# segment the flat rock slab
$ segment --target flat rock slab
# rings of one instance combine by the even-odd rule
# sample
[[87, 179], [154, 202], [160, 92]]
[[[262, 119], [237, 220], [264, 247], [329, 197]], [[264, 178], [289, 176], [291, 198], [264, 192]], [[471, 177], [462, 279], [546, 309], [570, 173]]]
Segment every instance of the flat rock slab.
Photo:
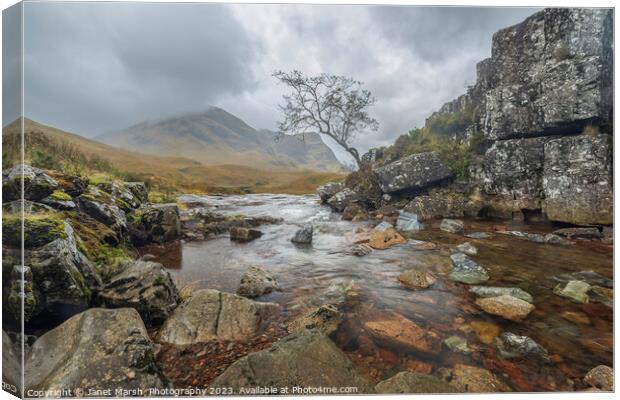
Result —
[[398, 373], [390, 378], [380, 382], [375, 387], [377, 394], [402, 394], [425, 393], [432, 394], [457, 393], [461, 392], [457, 388], [438, 378], [432, 375], [416, 373], [406, 371]]
[[233, 294], [209, 289], [197, 290], [186, 302], [175, 309], [171, 316], [163, 325], [158, 336], [158, 341], [178, 345], [186, 345], [217, 340], [240, 341], [247, 341], [256, 335], [267, 318], [279, 309], [278, 304], [258, 302]]
[[571, 280], [565, 285], [559, 284], [555, 287], [553, 291], [556, 295], [567, 298], [574, 302], [584, 304], [589, 302], [589, 298], [588, 293], [591, 288], [589, 284], [583, 281], [575, 280]]
[[426, 187], [431, 184], [443, 181], [451, 177], [452, 173], [440, 160], [436, 152], [432, 152], [414, 154], [373, 170], [377, 176], [380, 187], [386, 193], [392, 193], [402, 191], [415, 191]]
[[441, 338], [433, 331], [422, 328], [414, 322], [404, 317], [397, 314], [391, 314], [382, 319], [366, 321], [363, 325], [366, 331], [372, 336], [379, 341], [399, 348], [406, 348], [410, 350], [430, 354], [438, 354], [441, 349]]
[[525, 301], [509, 295], [502, 295], [497, 297], [481, 298], [476, 300], [476, 304], [487, 313], [500, 316], [511, 321], [519, 322], [528, 316], [530, 312], [536, 308], [533, 305]]
[[113, 390], [120, 388], [130, 390], [141, 389], [147, 393], [150, 388], [163, 389], [169, 385], [154, 360], [153, 345], [138, 313], [132, 308], [112, 309], [92, 308], [69, 319], [59, 326], [43, 335], [34, 343], [26, 360], [26, 389], [41, 390], [59, 390], [71, 388], [102, 390]]
[[229, 231], [231, 241], [246, 242], [251, 241], [256, 239], [262, 236], [262, 232], [258, 230], [254, 229], [247, 228], [241, 227], [232, 227]]
[[477, 284], [488, 280], [489, 276], [485, 268], [484, 268], [463, 253], [458, 252], [451, 255], [450, 257], [454, 268], [450, 274], [450, 278], [455, 281], [470, 284]]
[[402, 236], [393, 228], [389, 228], [384, 230], [375, 230], [371, 233], [369, 242], [368, 243], [369, 246], [374, 249], [381, 250], [389, 248], [398, 244], [406, 243], [406, 239]]
[[485, 369], [463, 364], [457, 364], [451, 372], [450, 383], [458, 389], [464, 392], [477, 393], [484, 393], [507, 392], [511, 391], [510, 387], [500, 380], [491, 372]]
[[240, 388], [265, 387], [289, 388], [289, 395], [293, 387], [358, 387], [358, 393], [367, 393], [371, 390], [367, 381], [358, 374], [350, 360], [326, 335], [315, 329], [311, 329], [292, 334], [275, 343], [268, 349], [247, 355], [234, 363], [212, 382], [211, 387], [216, 388], [233, 387], [234, 394], [238, 394]]
[[440, 225], [440, 230], [447, 232], [458, 234], [460, 234], [464, 232], [464, 225], [463, 221], [454, 219], [443, 219]]

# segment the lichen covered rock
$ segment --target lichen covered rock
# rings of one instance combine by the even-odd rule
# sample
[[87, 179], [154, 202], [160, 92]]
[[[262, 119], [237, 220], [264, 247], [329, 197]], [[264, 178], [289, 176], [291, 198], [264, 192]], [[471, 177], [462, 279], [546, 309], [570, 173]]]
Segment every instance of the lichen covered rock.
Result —
[[386, 193], [393, 193], [402, 191], [409, 192], [414, 192], [425, 188], [433, 184], [437, 184], [452, 178], [452, 173], [440, 160], [437, 154], [433, 152], [426, 152], [412, 155], [378, 168], [374, 171], [377, 176], [380, 187]]
[[23, 187], [24, 199], [34, 201], [38, 201], [46, 197], [52, 193], [58, 188], [58, 183], [52, 178], [40, 169], [23, 164], [21, 164], [3, 171], [2, 176], [3, 192], [3, 202], [21, 199], [22, 187], [23, 180]]

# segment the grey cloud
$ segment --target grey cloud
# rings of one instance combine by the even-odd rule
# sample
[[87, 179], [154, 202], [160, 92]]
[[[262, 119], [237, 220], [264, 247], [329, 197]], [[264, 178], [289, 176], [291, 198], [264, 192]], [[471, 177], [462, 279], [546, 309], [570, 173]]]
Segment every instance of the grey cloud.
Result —
[[159, 118], [179, 113], [201, 109], [213, 103], [220, 95], [237, 93], [253, 88], [254, 82], [250, 67], [261, 49], [231, 15], [227, 8], [219, 5], [193, 4], [115, 3], [25, 3], [25, 114], [33, 119], [87, 135], [91, 135], [125, 127], [144, 119]]
[[3, 61], [3, 94], [2, 110], [3, 116], [3, 127], [20, 116], [21, 112], [21, 44], [19, 39], [21, 30], [21, 4], [17, 4], [3, 11], [3, 27], [2, 25], [3, 41], [2, 55]]

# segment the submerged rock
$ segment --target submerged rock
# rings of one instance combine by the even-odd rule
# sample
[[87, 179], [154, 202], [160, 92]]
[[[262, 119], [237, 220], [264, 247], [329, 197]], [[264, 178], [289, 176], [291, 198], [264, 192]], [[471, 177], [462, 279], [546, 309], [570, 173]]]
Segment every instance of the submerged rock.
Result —
[[506, 392], [511, 391], [509, 386], [500, 380], [491, 372], [485, 369], [463, 364], [456, 364], [454, 368], [450, 371], [450, 375], [448, 377], [450, 384], [454, 386], [461, 391], [473, 393], [483, 393]]
[[493, 323], [486, 321], [471, 321], [470, 325], [476, 335], [481, 342], [488, 345], [492, 343], [495, 338], [500, 334], [500, 330], [499, 326]]
[[478, 251], [477, 248], [468, 242], [466, 242], [456, 246], [456, 250], [463, 253], [467, 255], [473, 256], [477, 255]]
[[430, 242], [425, 241], [415, 240], [412, 239], [407, 242], [411, 247], [414, 250], [434, 250], [438, 248], [437, 244]]
[[584, 378], [584, 382], [594, 388], [599, 389], [603, 391], [614, 391], [614, 373], [613, 369], [607, 366], [603, 365], [599, 365], [588, 372]]
[[407, 371], [403, 371], [398, 373], [390, 378], [380, 382], [374, 387], [377, 394], [404, 394], [425, 393], [432, 394], [457, 393], [460, 391], [453, 386], [432, 375], [416, 373]]
[[436, 354], [440, 352], [441, 348], [441, 339], [435, 332], [421, 327], [414, 322], [398, 314], [389, 314], [380, 319], [370, 320], [363, 323], [364, 329], [378, 341], [382, 342], [389, 346], [393, 346], [397, 348], [404, 348], [413, 351], [417, 351], [428, 354]]
[[315, 328], [327, 335], [334, 333], [337, 329], [342, 317], [342, 315], [334, 305], [328, 304], [317, 308], [290, 323], [288, 327], [289, 332], [297, 332], [306, 329], [311, 329]]
[[588, 291], [590, 290], [591, 286], [587, 283], [583, 281], [571, 280], [564, 287], [562, 284], [558, 284], [553, 290], [554, 294], [558, 295], [562, 297], [568, 298], [574, 302], [579, 303], [588, 303], [589, 301]]
[[443, 219], [440, 225], [440, 229], [443, 231], [449, 232], [451, 233], [460, 234], [464, 232], [464, 225], [463, 221], [459, 220], [451, 219]]
[[559, 315], [563, 318], [572, 322], [583, 325], [589, 325], [591, 322], [588, 316], [584, 313], [577, 311], [564, 311]]
[[308, 244], [312, 243], [313, 235], [313, 227], [311, 224], [307, 224], [309, 225], [306, 225], [301, 229], [297, 231], [291, 240], [293, 243], [302, 244]]
[[355, 371], [353, 364], [346, 356], [327, 336], [315, 329], [294, 333], [273, 344], [270, 348], [254, 353], [249, 354], [234, 363], [212, 382], [211, 387], [216, 388], [232, 387], [236, 394], [240, 388], [263, 387], [274, 387], [278, 388], [289, 387], [358, 387], [358, 393], [368, 393], [370, 389], [365, 379]]
[[269, 272], [262, 268], [254, 266], [250, 266], [246, 272], [241, 277], [240, 285], [237, 291], [238, 295], [250, 298], [258, 297], [278, 289], [278, 284], [274, 276]]
[[470, 233], [464, 235], [464, 236], [469, 238], [478, 239], [486, 239], [492, 237], [493, 235], [487, 232], [472, 232]]
[[398, 280], [406, 286], [412, 288], [422, 288], [422, 289], [430, 287], [431, 285], [435, 283], [436, 279], [433, 275], [429, 274], [426, 270], [410, 269], [400, 274]]
[[591, 271], [581, 271], [573, 273], [565, 274], [554, 277], [555, 280], [561, 282], [566, 283], [572, 280], [577, 280], [584, 281], [593, 286], [596, 285], [609, 288], [613, 288], [614, 284], [613, 279], [607, 277], [590, 270]]
[[509, 295], [525, 301], [529, 303], [533, 303], [533, 297], [527, 292], [517, 287], [502, 287], [480, 286], [474, 286], [469, 289], [469, 291], [479, 297], [485, 298], [490, 297], [495, 297], [503, 295]]
[[396, 227], [399, 231], [410, 232], [417, 232], [424, 228], [418, 220], [417, 215], [413, 213], [403, 211], [400, 213], [396, 223]]
[[535, 309], [533, 305], [521, 299], [508, 295], [502, 295], [497, 297], [481, 298], [476, 300], [476, 304], [487, 313], [500, 316], [511, 321], [520, 322], [529, 315], [529, 313]]
[[231, 241], [237, 241], [244, 242], [251, 241], [258, 238], [262, 236], [262, 232], [258, 230], [254, 229], [239, 227], [232, 227], [229, 232]]
[[177, 305], [179, 298], [178, 291], [169, 273], [160, 263], [138, 260], [126, 266], [122, 272], [114, 277], [103, 287], [98, 296], [100, 300], [106, 307], [115, 308], [129, 307], [137, 310], [147, 325], [156, 325], [165, 321]]
[[591, 300], [603, 304], [608, 307], [613, 308], [613, 289], [603, 287], [595, 285], [591, 287], [588, 293]]
[[450, 257], [454, 268], [450, 274], [450, 279], [467, 284], [477, 284], [488, 280], [489, 276], [485, 268], [484, 268], [464, 254], [459, 252], [451, 255]]
[[364, 243], [356, 245], [351, 249], [350, 253], [353, 255], [360, 257], [370, 254], [373, 250], [368, 244], [362, 244]]
[[556, 230], [553, 232], [554, 234], [566, 237], [569, 239], [576, 238], [585, 238], [589, 239], [596, 238], [601, 238], [602, 234], [597, 227], [582, 227], [580, 228], [565, 228]]
[[453, 352], [465, 354], [470, 354], [471, 350], [468, 346], [467, 339], [455, 335], [445, 339], [443, 343]]
[[86, 392], [90, 389], [97, 390], [114, 390], [120, 387], [127, 390], [140, 389], [147, 393], [151, 388], [160, 389], [167, 387], [168, 383], [155, 361], [153, 345], [139, 315], [134, 309], [126, 308], [111, 310], [98, 308], [94, 308], [74, 316], [36, 340], [25, 361], [25, 390], [63, 390], [69, 388], [79, 388]]
[[386, 249], [398, 244], [406, 243], [406, 239], [399, 234], [394, 228], [389, 228], [384, 230], [375, 230], [371, 233], [370, 238], [368, 244], [371, 248], [381, 250]]
[[452, 173], [440, 160], [436, 152], [432, 152], [414, 154], [378, 168], [374, 170], [381, 188], [386, 193], [392, 193], [402, 191], [416, 191], [444, 181], [452, 177]]
[[262, 325], [271, 314], [278, 310], [279, 306], [274, 303], [265, 303], [253, 301], [241, 296], [209, 289], [195, 291], [189, 299], [177, 307], [163, 325], [158, 336], [158, 341], [179, 345], [187, 345], [218, 340], [245, 341], [250, 339], [258, 333]]
[[2, 176], [2, 186], [3, 202], [22, 199], [22, 180], [23, 182], [23, 198], [27, 200], [36, 201], [43, 199], [53, 193], [58, 187], [58, 183], [42, 170], [28, 165], [21, 164], [3, 171]]
[[533, 357], [545, 361], [549, 361], [548, 351], [545, 349], [529, 337], [516, 335], [507, 331], [494, 340], [494, 344], [498, 352], [499, 357], [506, 359], [522, 357]]

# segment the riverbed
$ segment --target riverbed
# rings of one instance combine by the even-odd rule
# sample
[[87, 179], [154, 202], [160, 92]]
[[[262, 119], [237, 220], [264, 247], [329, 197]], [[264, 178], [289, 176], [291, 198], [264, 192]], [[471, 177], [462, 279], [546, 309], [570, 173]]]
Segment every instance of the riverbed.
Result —
[[[276, 302], [281, 306], [281, 321], [290, 321], [314, 307], [340, 300], [344, 318], [332, 338], [370, 380], [376, 381], [387, 378], [402, 370], [410, 370], [443, 376], [458, 364], [474, 365], [492, 371], [513, 390], [528, 391], [575, 390], [575, 382], [596, 365], [613, 365], [613, 309], [599, 303], [577, 304], [552, 293], [562, 275], [591, 270], [607, 278], [613, 278], [613, 246], [596, 241], [578, 241], [568, 246], [536, 243], [496, 232], [500, 230], [517, 230], [543, 234], [557, 228], [550, 225], [486, 220], [466, 220], [466, 232], [481, 231], [492, 233], [488, 239], [472, 239], [438, 230], [439, 221], [428, 223], [423, 231], [414, 234], [412, 238], [433, 242], [439, 246], [433, 250], [417, 250], [411, 241], [361, 257], [350, 254], [356, 232], [372, 226], [372, 222], [344, 221], [314, 196], [251, 194], [239, 196], [182, 196], [179, 203], [200, 202], [212, 211], [230, 215], [282, 217], [283, 223], [259, 226], [264, 235], [253, 241], [245, 243], [232, 242], [226, 234], [201, 241], [175, 243], [138, 249], [142, 254], [150, 253], [169, 270], [179, 287], [208, 288], [235, 293], [242, 275], [250, 265], [258, 265], [272, 272], [279, 282], [280, 290], [261, 297], [256, 300]], [[518, 323], [484, 313], [476, 305], [467, 285], [453, 282], [448, 277], [451, 267], [450, 255], [455, 246], [467, 241], [479, 249], [474, 259], [489, 271], [490, 280], [482, 285], [519, 287], [532, 295], [536, 309], [522, 322]], [[445, 338], [456, 335], [466, 339], [471, 352], [467, 354], [456, 353], [445, 347], [436, 356], [423, 355], [375, 342], [363, 329], [364, 321], [396, 313]], [[498, 358], [489, 337], [498, 332], [509, 332], [530, 337], [548, 350], [551, 362], [526, 358], [505, 360]], [[437, 277], [437, 282], [428, 289], [410, 290], [398, 281], [399, 273], [415, 267], [424, 268]], [[294, 245], [289, 239], [305, 224], [313, 224], [314, 236], [312, 245]], [[565, 311], [584, 313], [588, 321], [570, 321], [561, 315]]]

